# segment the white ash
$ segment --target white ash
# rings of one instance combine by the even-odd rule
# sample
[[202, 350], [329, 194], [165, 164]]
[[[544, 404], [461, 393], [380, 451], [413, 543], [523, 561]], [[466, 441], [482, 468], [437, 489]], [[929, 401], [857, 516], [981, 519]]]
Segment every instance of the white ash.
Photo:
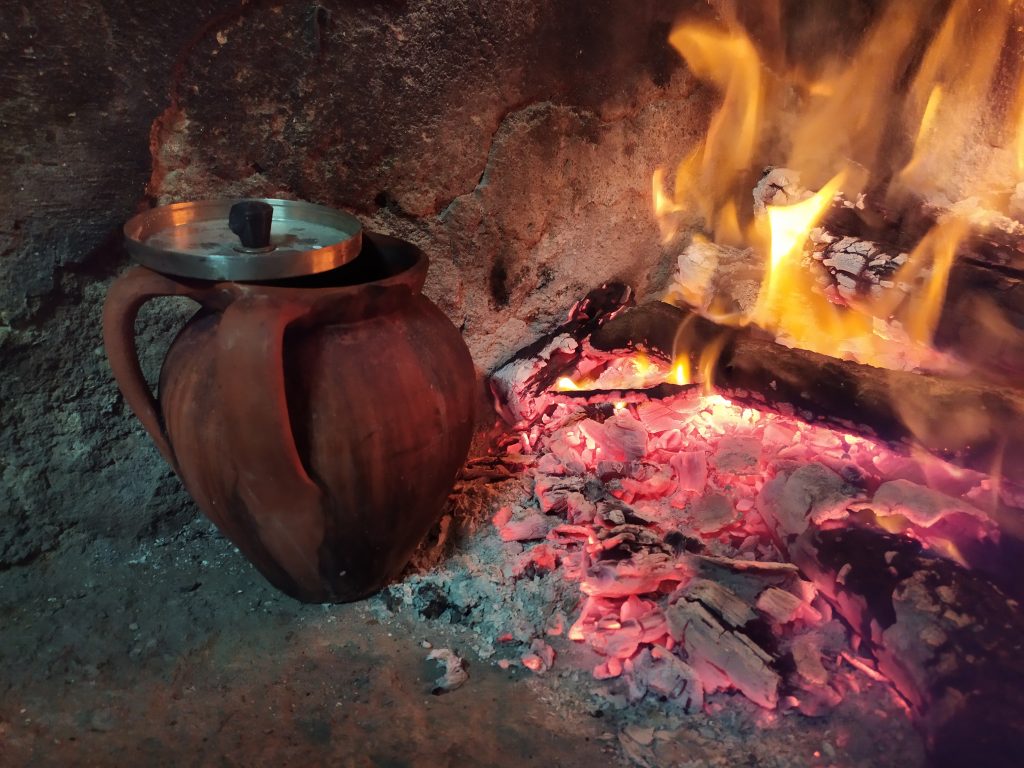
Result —
[[444, 665], [444, 672], [435, 682], [432, 693], [436, 695], [453, 691], [462, 686], [469, 678], [462, 659], [451, 650], [447, 648], [434, 649], [428, 654], [427, 659], [438, 661]]
[[1020, 182], [1014, 189], [1007, 206], [1008, 214], [992, 209], [985, 200], [977, 196], [972, 196], [959, 200], [941, 211], [969, 222], [977, 230], [999, 230], [1007, 235], [1024, 237], [1024, 190], [1024, 182]]
[[767, 206], [782, 206], [794, 204], [810, 197], [813, 193], [800, 185], [800, 174], [796, 171], [787, 168], [769, 167], [755, 186], [753, 193], [753, 209], [756, 216], [765, 215]]
[[687, 246], [678, 258], [677, 271], [668, 292], [668, 297], [680, 299], [687, 304], [702, 310], [749, 313], [755, 306], [764, 270], [763, 259], [751, 248], [733, 248], [698, 239]]

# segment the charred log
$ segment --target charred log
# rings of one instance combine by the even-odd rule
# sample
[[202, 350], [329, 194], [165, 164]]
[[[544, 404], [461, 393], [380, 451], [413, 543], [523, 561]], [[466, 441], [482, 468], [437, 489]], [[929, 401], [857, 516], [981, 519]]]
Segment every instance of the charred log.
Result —
[[[1014, 274], [965, 256], [952, 265], [934, 340], [935, 348], [953, 353], [989, 378], [1001, 378], [1009, 383], [1019, 378], [1024, 369], [1024, 274]], [[863, 300], [880, 301], [894, 308], [921, 289], [920, 285], [901, 283], [900, 272], [909, 259], [908, 253], [885, 243], [851, 235], [840, 235], [829, 229], [818, 236], [813, 255], [822, 267], [820, 278], [824, 293], [837, 303], [855, 306]]]
[[572, 308], [567, 321], [521, 350], [500, 366], [488, 379], [498, 409], [506, 419], [514, 423], [523, 419], [529, 420], [537, 414], [510, 410], [530, 407], [540, 394], [550, 389], [561, 375], [579, 360], [580, 350], [579, 342], [586, 338], [603, 323], [622, 309], [633, 304], [632, 288], [621, 283], [607, 283], [593, 290]]
[[[902, 200], [897, 208], [883, 200], [885, 193], [874, 190], [853, 200], [840, 196], [835, 199], [823, 218], [820, 226], [827, 232], [839, 238], [847, 237], [879, 244], [884, 251], [894, 254], [911, 251], [948, 211], [916, 198]], [[956, 254], [957, 260], [1000, 271], [1024, 280], [1024, 223], [997, 213], [980, 209], [972, 210], [971, 231], [958, 245]], [[784, 168], [768, 167], [754, 190], [754, 212], [761, 215], [767, 205], [789, 205], [808, 197], [812, 192], [799, 184], [799, 174]]]
[[[850, 237], [882, 243], [891, 251], [910, 251], [937, 222], [943, 212], [922, 202], [906, 205], [900, 214], [870, 198], [860, 204], [840, 199], [831, 206], [822, 223], [824, 230], [841, 237]], [[1024, 225], [1009, 219], [986, 225], [976, 224], [959, 245], [957, 255], [959, 261], [971, 262], [979, 266], [1001, 270], [1024, 279]]]
[[958, 465], [988, 473], [1002, 459], [1002, 475], [1016, 484], [1024, 484], [1024, 395], [1015, 390], [933, 375], [885, 370], [780, 345], [753, 326], [740, 329], [726, 328], [696, 314], [656, 301], [630, 310], [607, 322], [590, 337], [595, 349], [610, 351], [640, 348], [671, 360], [683, 350], [691, 356], [695, 368], [703, 350], [719, 344], [722, 350], [710, 368], [714, 386], [735, 401], [785, 413], [904, 446], [916, 445]]
[[911, 705], [927, 741], [933, 766], [948, 767], [976, 764], [995, 767], [1019, 765], [1019, 747], [1024, 740], [1024, 617], [1016, 604], [982, 576], [948, 560], [929, 555], [914, 540], [862, 528], [820, 529], [812, 526], [789, 547], [790, 557], [829, 599], [862, 638], [877, 664]]
[[[972, 364], [978, 374], [1014, 386], [1024, 372], [1024, 223], [993, 213], [970, 220], [970, 232], [958, 242], [934, 338], [935, 347]], [[854, 201], [836, 198], [811, 237], [812, 253], [821, 268], [818, 278], [825, 294], [836, 303], [855, 307], [866, 298], [876, 310], [882, 305], [892, 312], [921, 286], [912, 284], [928, 273], [912, 276], [901, 272], [914, 249], [947, 212], [918, 200], [905, 201], [898, 209], [890, 208], [870, 193]], [[763, 212], [766, 205], [794, 204], [809, 194], [790, 170], [769, 168], [754, 190], [754, 212]], [[719, 247], [723, 258], [730, 250]]]
[[[763, 490], [755, 507], [783, 553], [822, 592], [862, 640], [861, 649], [908, 702], [927, 741], [933, 766], [971, 765], [1010, 766], [1019, 763], [1017, 750], [1024, 732], [1024, 617], [1016, 600], [1010, 598], [985, 575], [926, 550], [918, 540], [857, 523], [851, 517], [822, 520], [814, 509], [830, 497], [829, 483], [812, 480], [807, 468], [776, 476]], [[792, 482], [804, 489], [803, 501], [796, 503], [786, 487]]]

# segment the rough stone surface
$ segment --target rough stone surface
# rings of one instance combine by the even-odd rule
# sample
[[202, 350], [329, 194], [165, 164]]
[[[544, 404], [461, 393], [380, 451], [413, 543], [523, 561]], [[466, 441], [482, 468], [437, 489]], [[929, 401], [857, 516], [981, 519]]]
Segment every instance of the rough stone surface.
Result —
[[[108, 277], [126, 261], [116, 231], [143, 198], [150, 171], [147, 130], [166, 102], [167, 85], [173, 62], [215, 3], [171, 4], [86, 1], [72, 4], [45, 0], [37, 3], [3, 2], [0, 8], [4, 22], [0, 40], [0, 232], [0, 403], [0, 571], [31, 563], [53, 549], [75, 528], [91, 536], [136, 537], [168, 520], [195, 514], [124, 408], [110, 380], [100, 342], [99, 313]], [[177, 319], [166, 305], [148, 311], [141, 325], [149, 373], [155, 374], [161, 342]]]
[[479, 368], [486, 370], [531, 339], [584, 290], [605, 279], [619, 276], [643, 291], [663, 287], [673, 264], [660, 245], [651, 209], [650, 180], [655, 166], [674, 163], [705, 129], [708, 100], [664, 41], [675, 14], [697, 3], [543, 2], [524, 0], [494, 5], [449, 0], [442, 2], [322, 5], [315, 13], [304, 3], [252, 7], [217, 26], [195, 47], [175, 84], [175, 100], [154, 128], [152, 195], [166, 201], [230, 194], [293, 196], [345, 208], [361, 216], [367, 225], [414, 240], [433, 260], [427, 292], [463, 329]]

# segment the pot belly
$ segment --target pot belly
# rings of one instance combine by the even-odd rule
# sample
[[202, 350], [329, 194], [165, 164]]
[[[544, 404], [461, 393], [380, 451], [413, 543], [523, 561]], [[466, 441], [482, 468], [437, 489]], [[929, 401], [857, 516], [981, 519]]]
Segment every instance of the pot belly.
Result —
[[[355, 600], [373, 593], [401, 572], [416, 546], [439, 517], [458, 470], [466, 458], [472, 433], [475, 375], [471, 359], [458, 331], [429, 301], [417, 296], [397, 311], [355, 323], [287, 331], [284, 360], [289, 417], [300, 456], [309, 475], [323, 490], [322, 514], [324, 537], [317, 548], [303, 554], [317, 564], [321, 585], [319, 591], [299, 590], [270, 554], [264, 540], [268, 526], [254, 519], [237, 490], [237, 479], [246, 469], [235, 461], [215, 379], [217, 315], [196, 317], [181, 333], [168, 354], [161, 377], [160, 395], [166, 425], [185, 485], [203, 511], [277, 588], [300, 599], [319, 602]], [[280, 522], [286, 525], [290, 509], [280, 509]]]

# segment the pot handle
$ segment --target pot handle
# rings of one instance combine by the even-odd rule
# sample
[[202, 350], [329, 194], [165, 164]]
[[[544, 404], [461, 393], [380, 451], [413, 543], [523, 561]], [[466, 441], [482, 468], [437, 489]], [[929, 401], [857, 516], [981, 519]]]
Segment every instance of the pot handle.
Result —
[[263, 296], [243, 296], [228, 306], [221, 319], [217, 335], [217, 380], [226, 419], [227, 446], [237, 470], [236, 491], [257, 528], [258, 535], [271, 558], [287, 572], [301, 593], [322, 594], [318, 552], [324, 538], [323, 492], [306, 471], [295, 442], [287, 404], [283, 353], [285, 331], [290, 324], [308, 313], [308, 306]]
[[177, 473], [178, 464], [164, 427], [156, 399], [142, 373], [138, 357], [135, 336], [135, 320], [142, 305], [154, 298], [166, 296], [184, 296], [199, 301], [208, 293], [208, 289], [178, 281], [141, 266], [134, 266], [114, 282], [107, 294], [103, 312], [103, 336], [105, 349], [114, 377], [125, 400], [148, 433], [162, 456]]

